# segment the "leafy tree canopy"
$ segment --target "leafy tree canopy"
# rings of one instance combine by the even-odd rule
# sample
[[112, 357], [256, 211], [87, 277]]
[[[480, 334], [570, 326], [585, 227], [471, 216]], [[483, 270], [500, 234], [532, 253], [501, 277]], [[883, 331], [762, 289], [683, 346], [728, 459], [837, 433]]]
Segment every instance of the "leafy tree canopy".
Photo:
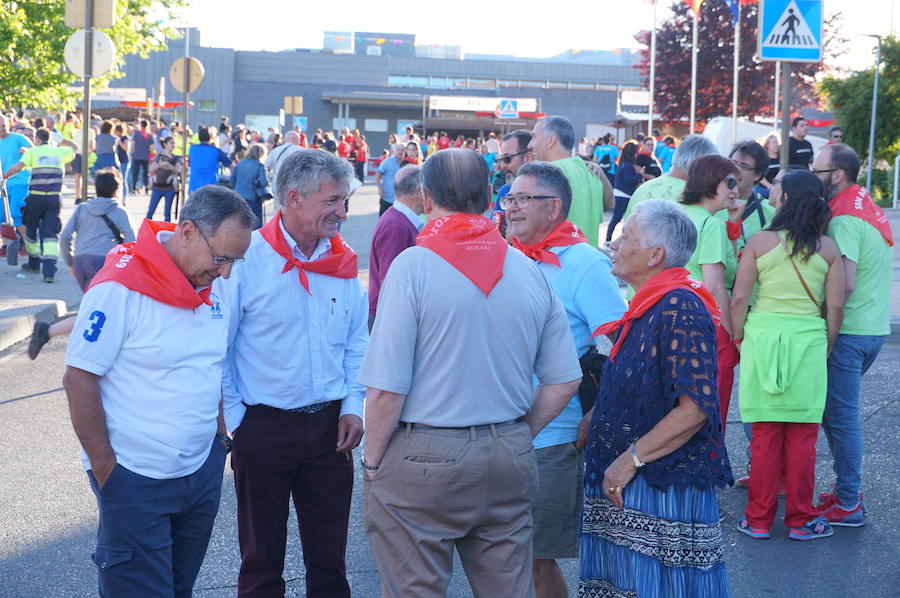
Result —
[[[17, 107], [72, 108], [76, 102], [75, 94], [66, 93], [65, 88], [80, 80], [66, 68], [63, 52], [66, 41], [74, 30], [64, 26], [64, 0], [4, 0], [0, 5], [0, 106]], [[177, 36], [177, 30], [172, 26], [175, 10], [186, 4], [186, 0], [118, 0], [115, 27], [102, 30], [111, 38], [116, 47], [117, 65], [121, 65], [123, 56], [127, 54], [146, 56], [149, 52], [164, 48], [167, 39]], [[92, 79], [92, 83], [103, 85], [121, 75], [114, 70], [103, 77]]]

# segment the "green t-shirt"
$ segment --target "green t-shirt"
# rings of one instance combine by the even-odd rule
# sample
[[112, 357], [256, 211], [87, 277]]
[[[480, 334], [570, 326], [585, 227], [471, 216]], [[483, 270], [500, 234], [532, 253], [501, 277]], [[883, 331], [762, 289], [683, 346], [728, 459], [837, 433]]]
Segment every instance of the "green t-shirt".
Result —
[[644, 182], [636, 189], [629, 202], [624, 218], [625, 221], [633, 212], [636, 205], [644, 201], [651, 199], [662, 199], [674, 202], [678, 202], [683, 193], [685, 187], [686, 181], [668, 175], [664, 175], [654, 179]]
[[725, 285], [729, 289], [733, 284], [736, 265], [733, 265], [729, 279], [729, 262], [734, 260], [733, 252], [729, 249], [730, 245], [725, 224], [722, 220], [712, 217], [706, 209], [699, 205], [682, 206], [694, 224], [698, 232], [697, 246], [686, 266], [693, 278], [703, 281], [702, 265], [721, 263], [725, 266]]
[[[775, 209], [765, 198], [761, 198], [760, 204], [764, 222], [762, 225], [760, 222], [759, 209], [753, 211], [744, 221], [742, 227], [742, 234], [737, 240], [738, 252], [742, 251], [753, 234], [769, 226], [776, 213]], [[726, 223], [728, 219], [728, 210], [720, 210], [714, 215]], [[743, 204], [747, 203], [742, 201]]]
[[890, 334], [890, 293], [892, 265], [892, 250], [876, 228], [861, 219], [854, 216], [845, 215], [832, 219], [827, 233], [837, 244], [842, 255], [857, 264], [857, 268], [854, 289], [846, 301], [844, 318], [840, 333], [847, 334], [875, 336]]
[[601, 184], [584, 163], [580, 157], [574, 156], [553, 162], [557, 166], [564, 172], [570, 184], [572, 191], [572, 200], [568, 219], [581, 229], [592, 246], [597, 248], [599, 240], [599, 228], [603, 218], [603, 189]]

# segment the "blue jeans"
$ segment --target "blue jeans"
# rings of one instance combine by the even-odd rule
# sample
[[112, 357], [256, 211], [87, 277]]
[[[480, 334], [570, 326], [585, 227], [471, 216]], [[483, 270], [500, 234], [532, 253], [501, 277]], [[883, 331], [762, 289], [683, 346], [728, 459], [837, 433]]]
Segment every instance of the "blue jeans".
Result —
[[171, 208], [175, 195], [175, 189], [161, 190], [153, 188], [151, 192], [150, 201], [146, 218], [152, 220], [156, 209], [160, 199], [165, 197], [164, 208], [164, 218], [166, 222], [171, 222]]
[[850, 508], [859, 502], [863, 448], [860, 408], [860, 390], [862, 377], [875, 360], [885, 340], [885, 336], [871, 336], [839, 334], [828, 361], [828, 377], [827, 396], [823, 421], [823, 426], [834, 462], [833, 466], [836, 477], [836, 492], [841, 505]]
[[179, 478], [158, 480], [139, 475], [117, 464], [101, 490], [91, 471], [86, 472], [98, 502], [99, 520], [96, 551], [91, 556], [98, 569], [99, 597], [139, 596], [143, 598], [189, 598], [206, 552], [219, 505], [224, 468], [225, 452], [220, 442], [214, 440], [206, 461], [195, 473]]
[[120, 162], [119, 168], [122, 176], [121, 184], [119, 189], [121, 198], [123, 203], [125, 203], [129, 186], [130, 177], [129, 176], [130, 171], [129, 168], [129, 161]]

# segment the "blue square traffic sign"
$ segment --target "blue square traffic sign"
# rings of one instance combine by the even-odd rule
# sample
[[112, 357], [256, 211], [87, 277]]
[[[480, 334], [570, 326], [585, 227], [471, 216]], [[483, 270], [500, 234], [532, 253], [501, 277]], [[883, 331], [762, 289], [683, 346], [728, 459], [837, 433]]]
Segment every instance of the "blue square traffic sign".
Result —
[[822, 58], [823, 20], [823, 0], [760, 0], [758, 46], [760, 59], [790, 62], [820, 62]]

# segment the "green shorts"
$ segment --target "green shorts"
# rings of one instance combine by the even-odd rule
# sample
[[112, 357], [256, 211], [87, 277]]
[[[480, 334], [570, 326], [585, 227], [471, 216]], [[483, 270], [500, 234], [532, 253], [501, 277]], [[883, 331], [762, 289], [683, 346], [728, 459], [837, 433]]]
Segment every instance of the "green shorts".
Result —
[[544, 559], [574, 558], [578, 556], [579, 527], [583, 496], [583, 452], [576, 450], [574, 443], [567, 443], [535, 450], [538, 466], [538, 494], [533, 506], [534, 531], [533, 538], [534, 559]]

